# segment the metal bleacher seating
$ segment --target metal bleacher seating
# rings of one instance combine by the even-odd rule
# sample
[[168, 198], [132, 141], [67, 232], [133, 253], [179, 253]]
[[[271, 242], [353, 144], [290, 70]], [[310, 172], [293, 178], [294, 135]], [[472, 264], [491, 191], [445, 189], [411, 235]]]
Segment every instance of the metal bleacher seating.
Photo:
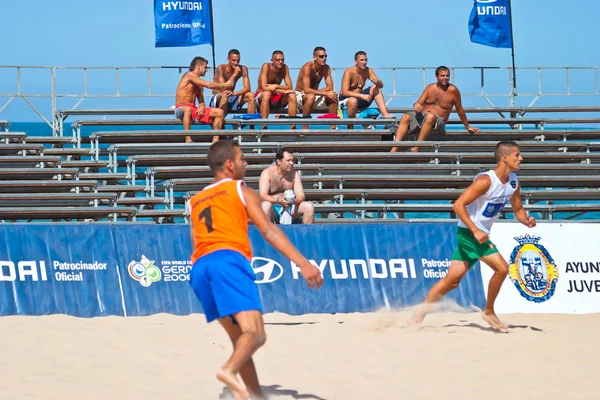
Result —
[[[294, 151], [296, 167], [301, 173], [307, 199], [315, 204], [318, 223], [421, 221], [454, 218], [452, 203], [478, 172], [494, 167], [493, 148], [499, 140], [518, 140], [524, 159], [520, 176], [524, 205], [537, 218], [553, 219], [592, 218], [600, 209], [600, 134], [600, 117], [573, 118], [565, 115], [574, 112], [600, 112], [600, 107], [489, 107], [467, 109], [467, 113], [487, 114], [485, 118], [469, 117], [471, 124], [483, 128], [477, 136], [451, 126], [461, 122], [452, 117], [447, 135], [431, 137], [426, 143], [392, 141], [392, 134], [398, 119], [290, 119], [248, 120], [227, 118], [227, 130], [213, 131], [194, 126], [192, 131], [168, 130], [164, 127], [181, 127], [181, 122], [172, 117], [173, 109], [62, 110], [54, 116], [61, 128], [57, 136], [40, 136], [33, 132], [8, 132], [8, 122], [0, 124], [0, 179], [0, 221], [69, 220], [187, 222], [184, 202], [212, 180], [205, 155], [214, 135], [233, 137], [239, 140], [248, 162], [246, 182], [257, 190], [259, 173], [273, 162], [278, 148], [284, 146]], [[62, 121], [69, 117], [91, 116], [95, 119], [81, 119], [73, 122], [73, 137], [62, 137]], [[310, 125], [311, 129], [288, 129], [292, 125]], [[502, 216], [510, 219], [511, 209], [507, 206]], [[416, 145], [421, 149], [416, 154], [407, 150]], [[190, 135], [195, 143], [186, 144], [184, 137]], [[159, 118], [130, 119], [130, 115]], [[408, 109], [389, 109], [398, 115]], [[390, 153], [392, 146], [399, 146], [400, 152]], [[109, 126], [118, 126], [120, 130], [105, 130]], [[334, 131], [328, 128], [329, 124], [338, 125]], [[116, 119], [96, 119], [108, 115]], [[358, 129], [349, 130], [346, 125], [353, 125]]]

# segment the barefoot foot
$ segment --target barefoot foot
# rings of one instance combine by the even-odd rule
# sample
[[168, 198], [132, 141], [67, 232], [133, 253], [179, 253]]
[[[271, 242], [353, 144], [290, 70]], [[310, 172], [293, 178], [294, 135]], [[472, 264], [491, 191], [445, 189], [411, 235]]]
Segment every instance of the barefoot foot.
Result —
[[491, 312], [493, 313], [482, 313], [482, 319], [490, 325], [492, 329], [500, 331], [506, 330], [507, 326], [499, 320], [495, 313]]
[[221, 367], [216, 374], [217, 379], [223, 383], [229, 388], [236, 400], [249, 400], [249, 395], [244, 386], [240, 384], [235, 374]]

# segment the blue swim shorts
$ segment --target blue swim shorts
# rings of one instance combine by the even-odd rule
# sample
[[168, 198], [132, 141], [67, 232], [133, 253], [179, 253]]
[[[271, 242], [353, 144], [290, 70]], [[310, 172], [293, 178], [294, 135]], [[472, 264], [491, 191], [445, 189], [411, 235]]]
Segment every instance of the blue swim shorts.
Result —
[[256, 310], [263, 312], [257, 285], [254, 281], [255, 274], [249, 262], [241, 253], [231, 250], [219, 250], [200, 257], [193, 265], [190, 276], [190, 282], [194, 292], [201, 302], [207, 322], [220, 318], [231, 316], [234, 322], [233, 314], [243, 311]]

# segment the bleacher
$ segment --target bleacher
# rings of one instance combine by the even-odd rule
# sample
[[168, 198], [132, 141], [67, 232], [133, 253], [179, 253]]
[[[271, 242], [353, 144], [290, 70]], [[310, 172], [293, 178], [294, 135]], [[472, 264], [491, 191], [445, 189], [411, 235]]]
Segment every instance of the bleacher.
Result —
[[[0, 221], [124, 221], [187, 222], [184, 201], [212, 181], [205, 157], [213, 136], [232, 136], [238, 139], [249, 163], [246, 181], [250, 187], [257, 189], [260, 172], [273, 162], [277, 149], [283, 145], [294, 151], [296, 167], [301, 173], [307, 200], [314, 202], [318, 223], [426, 221], [455, 218], [451, 205], [477, 173], [494, 167], [493, 150], [498, 140], [516, 140], [519, 144], [525, 161], [519, 174], [525, 208], [540, 220], [591, 219], [600, 209], [600, 107], [466, 108], [471, 124], [482, 129], [479, 135], [471, 135], [454, 125], [461, 122], [453, 115], [446, 135], [432, 138], [424, 143], [411, 141], [395, 142], [391, 137], [398, 119], [287, 119], [249, 120], [228, 118], [225, 125], [232, 129], [214, 131], [193, 127], [192, 131], [165, 129], [180, 126], [181, 122], [172, 117], [173, 109], [62, 110], [54, 116], [62, 128], [57, 136], [40, 136], [33, 132], [12, 132], [8, 122], [0, 121]], [[94, 118], [73, 121], [73, 135], [62, 136], [63, 122], [69, 116]], [[309, 130], [289, 130], [291, 124], [311, 126]], [[511, 218], [511, 208], [506, 207], [502, 218]], [[406, 109], [390, 109], [399, 118]], [[591, 116], [573, 118], [571, 113], [585, 113]], [[186, 135], [193, 137], [194, 143], [185, 144]], [[416, 153], [408, 151], [416, 144], [421, 150]], [[401, 149], [396, 154], [389, 151], [394, 145]], [[96, 118], [105, 115], [117, 117], [109, 120]], [[120, 130], [108, 130], [109, 125]]]

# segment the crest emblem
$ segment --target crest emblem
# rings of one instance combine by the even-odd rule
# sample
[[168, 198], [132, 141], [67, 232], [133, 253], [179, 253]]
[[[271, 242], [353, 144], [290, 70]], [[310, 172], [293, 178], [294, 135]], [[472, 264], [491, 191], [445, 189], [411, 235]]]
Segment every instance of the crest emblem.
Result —
[[529, 301], [540, 303], [544, 302], [551, 298], [554, 294], [559, 274], [558, 268], [550, 254], [543, 246], [538, 243], [541, 238], [527, 234], [526, 235], [513, 238], [520, 244], [513, 249], [510, 257], [509, 274], [511, 280], [521, 295]]

